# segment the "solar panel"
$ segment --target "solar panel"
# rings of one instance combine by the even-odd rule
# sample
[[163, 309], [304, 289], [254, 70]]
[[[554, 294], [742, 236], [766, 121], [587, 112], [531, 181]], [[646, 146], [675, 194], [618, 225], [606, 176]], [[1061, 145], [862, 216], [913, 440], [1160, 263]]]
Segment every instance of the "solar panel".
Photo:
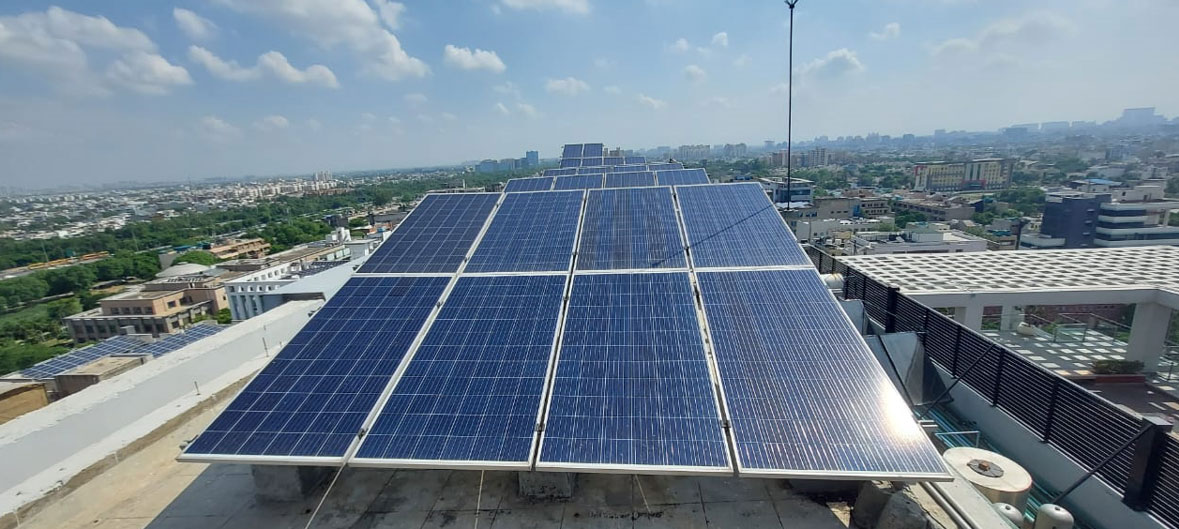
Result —
[[607, 173], [605, 179], [605, 187], [632, 187], [655, 186], [655, 173], [649, 172], [625, 172]]
[[220, 332], [224, 327], [213, 325], [201, 324], [190, 328], [182, 333], [167, 335], [156, 341], [134, 351], [137, 354], [149, 354], [157, 358]]
[[553, 182], [553, 178], [548, 176], [541, 177], [511, 179], [505, 188], [505, 192], [545, 191], [550, 190]]
[[657, 181], [659, 185], [678, 185], [707, 184], [709, 181], [706, 170], [697, 168], [699, 169], [687, 169], [660, 171], [655, 173]]
[[498, 210], [475, 252], [464, 270], [468, 272], [513, 272], [570, 270], [584, 192], [573, 190], [542, 193], [513, 194], [506, 197]]
[[563, 148], [562, 154], [562, 158], [581, 158], [583, 154], [583, 144], [566, 144]]
[[587, 157], [588, 158], [582, 158], [580, 166], [583, 167], [596, 167], [605, 165], [603, 162], [603, 158], [599, 157], [595, 157], [591, 158]]
[[577, 270], [641, 269], [662, 268], [686, 268], [683, 244], [670, 188], [642, 188], [590, 190], [583, 221], [577, 263]]
[[698, 273], [698, 278], [736, 449], [738, 471], [745, 475], [873, 479], [935, 479], [948, 477], [940, 458], [864, 342], [813, 269]]
[[655, 171], [673, 170], [677, 170], [684, 169], [683, 164], [678, 162], [672, 162], [668, 163], [652, 163], [648, 164], [650, 170]]
[[588, 174], [604, 174], [610, 171], [610, 167], [601, 166], [596, 167], [582, 167], [577, 170], [577, 174], [581, 175]]
[[695, 267], [724, 267], [790, 265], [810, 265], [809, 261], [772, 203], [758, 184], [748, 183], [676, 187], [676, 191], [688, 239], [690, 256]]
[[556, 178], [554, 186], [554, 190], [585, 189], [593, 189], [602, 187], [603, 177], [600, 175], [578, 175], [574, 176], [565, 176]]
[[530, 465], [549, 362], [552, 356], [567, 274], [532, 276], [466, 277], [459, 280], [357, 452], [353, 463], [362, 466], [425, 466], [514, 468], [527, 469]]
[[185, 451], [185, 458], [198, 461], [203, 457], [256, 460], [271, 457], [287, 462], [310, 458], [315, 461], [335, 461], [344, 456], [449, 282], [449, 277], [357, 277], [351, 278]]
[[574, 276], [537, 468], [562, 469], [595, 469], [704, 473], [732, 471], [699, 326], [688, 273], [655, 273], [651, 274], [595, 274]]
[[581, 158], [563, 158], [560, 163], [560, 168], [575, 168], [581, 165]]
[[143, 345], [142, 341], [129, 336], [115, 336], [99, 343], [73, 350], [53, 358], [38, 363], [20, 372], [21, 377], [39, 380], [49, 379], [78, 367], [88, 364], [98, 359], [116, 354], [121, 354], [129, 352]]
[[646, 158], [642, 156], [626, 156], [623, 163], [628, 164], [646, 164]]
[[604, 144], [600, 143], [588, 143], [584, 145], [581, 157], [588, 158], [600, 157], [604, 156]]
[[577, 174], [577, 168], [571, 168], [557, 169], [547, 169], [542, 172], [543, 176], [557, 176], [570, 175]]
[[620, 165], [625, 163], [625, 157], [605, 157], [603, 160], [604, 165], [612, 166], [613, 165]]
[[359, 273], [453, 273], [458, 269], [500, 196], [492, 193], [464, 193], [460, 194], [429, 194], [401, 223], [360, 269]]

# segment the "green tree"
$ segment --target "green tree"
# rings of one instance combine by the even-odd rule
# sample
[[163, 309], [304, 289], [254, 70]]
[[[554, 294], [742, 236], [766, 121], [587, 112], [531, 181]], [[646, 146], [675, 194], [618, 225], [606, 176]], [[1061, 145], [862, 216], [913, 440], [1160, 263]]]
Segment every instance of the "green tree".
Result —
[[74, 297], [48, 303], [46, 308], [48, 316], [52, 319], [59, 321], [68, 316], [79, 313], [83, 310], [83, 306], [81, 302], [78, 298]]
[[201, 250], [190, 250], [180, 255], [173, 261], [173, 265], [184, 263], [191, 263], [209, 266], [211, 266], [217, 263], [217, 259], [212, 253]]
[[391, 190], [383, 188], [375, 188], [370, 192], [371, 200], [374, 206], [379, 207], [385, 206], [392, 201], [394, 194]]
[[904, 211], [897, 214], [894, 221], [897, 227], [904, 228], [911, 222], [923, 222], [927, 220], [927, 217], [923, 213], [917, 212]]
[[228, 324], [232, 323], [232, 315], [230, 309], [226, 308], [219, 310], [215, 318], [219, 324]]
[[368, 225], [368, 220], [363, 217], [358, 217], [349, 220], [348, 227], [351, 228], [357, 228], [362, 227]]
[[72, 266], [46, 272], [45, 278], [49, 286], [49, 294], [53, 295], [88, 290], [93, 283], [97, 280], [97, 276], [91, 268], [86, 266]]

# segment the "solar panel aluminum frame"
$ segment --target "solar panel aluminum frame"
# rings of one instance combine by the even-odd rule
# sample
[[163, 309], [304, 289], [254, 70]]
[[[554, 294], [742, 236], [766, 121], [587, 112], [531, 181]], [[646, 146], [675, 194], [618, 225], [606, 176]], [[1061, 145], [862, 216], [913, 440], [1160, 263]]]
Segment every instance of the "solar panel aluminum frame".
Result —
[[[948, 472], [940, 474], [914, 473], [889, 473], [854, 471], [810, 470], [785, 470], [749, 469], [742, 464], [737, 442], [737, 435], [730, 425], [726, 430], [736, 475], [742, 477], [782, 479], [815, 479], [844, 481], [853, 480], [857, 481], [874, 480], [910, 482], [953, 481]], [[731, 424], [727, 398], [714, 349], [715, 345], [711, 339], [712, 331], [708, 324], [707, 310], [702, 293], [697, 285], [698, 302], [704, 321], [703, 325], [707, 334], [706, 345], [710, 350], [710, 359], [717, 371], [716, 385], [722, 399], [722, 408], [726, 424]], [[766, 269], [755, 267], [727, 269], [708, 269], [703, 271], [710, 273], [739, 272]], [[781, 270], [812, 270], [817, 281], [823, 285], [822, 279], [813, 267], [797, 266]], [[841, 309], [836, 312], [842, 314], [844, 322], [852, 329], [857, 329], [847, 312]], [[831, 302], [839, 306], [839, 302], [829, 288], [824, 286], [824, 290]], [[864, 350], [871, 351], [857, 330], [855, 334], [864, 345]]]
[[[751, 270], [813, 268], [813, 264], [809, 262], [792, 265], [761, 265], [739, 266], [707, 267], [696, 267], [694, 255], [687, 247], [689, 260], [692, 261], [690, 265], [693, 269], [705, 272], [720, 271], [732, 271]], [[754, 183], [721, 184], [711, 183], [678, 185], [672, 186], [675, 193], [676, 210], [680, 212], [678, 189], [684, 187], [722, 186], [727, 185], [759, 185]], [[787, 242], [800, 245], [795, 234], [781, 214], [767, 196], [766, 200], [774, 210], [774, 213], [782, 223], [792, 239]], [[679, 220], [684, 230], [685, 246], [689, 240], [687, 232], [687, 221], [681, 216]]]
[[437, 305], [428, 318], [384, 390], [363, 426], [363, 431], [369, 431], [379, 417], [443, 307], [450, 294], [463, 277], [525, 276], [548, 275], [567, 275], [559, 317], [555, 330], [548, 368], [545, 376], [546, 386], [539, 404], [528, 460], [522, 463], [517, 462], [358, 458], [354, 457], [363, 442], [363, 437], [356, 440], [348, 453], [348, 464], [357, 467], [386, 468], [410, 468], [464, 470], [531, 470], [539, 452], [540, 425], [547, 402], [547, 393], [556, 363], [554, 359], [563, 330], [564, 317], [572, 281], [571, 271], [575, 261], [588, 190], [581, 190], [583, 194], [575, 240], [568, 271], [483, 273], [466, 273], [464, 269], [490, 227], [507, 193], [503, 193], [459, 269], [445, 289]]
[[[560, 358], [560, 349], [563, 344], [558, 343], [553, 357], [548, 380], [548, 388], [543, 404], [544, 422], [540, 423], [539, 442], [535, 449], [533, 470], [547, 472], [564, 472], [614, 474], [670, 475], [727, 476], [736, 475], [733, 454], [733, 444], [724, 427], [724, 410], [717, 391], [718, 375], [713, 369], [713, 362], [709, 361], [709, 370], [714, 406], [721, 422], [717, 424], [726, 443], [725, 459], [726, 467], [673, 466], [651, 465], [627, 465], [565, 462], [557, 463], [546, 463], [539, 460], [544, 441], [543, 431], [547, 421], [548, 410], [552, 400], [552, 391], [556, 381], [556, 371]], [[684, 269], [652, 269], [648, 270], [599, 270], [583, 272], [578, 271], [571, 275], [561, 316], [558, 326], [563, 337], [568, 311], [569, 300], [572, 296], [573, 279], [577, 276], [590, 275], [623, 275], [657, 273], [685, 273]], [[701, 320], [704, 316], [699, 297], [693, 292], [694, 306], [697, 316], [698, 331], [704, 348], [705, 356], [709, 355], [705, 331], [701, 324]]]
[[[572, 250], [569, 260], [569, 267], [565, 270], [529, 271], [474, 272], [465, 271], [466, 263], [478, 249], [478, 245], [482, 243], [483, 237], [494, 219], [490, 218], [485, 230], [477, 239], [477, 244], [473, 245], [472, 252], [464, 262], [461, 277], [517, 276], [552, 275], [569, 274], [574, 267], [581, 236], [581, 232], [588, 196], [589, 189], [572, 189], [556, 191], [527, 191], [518, 193], [560, 193], [581, 192], [582, 194], [577, 227], [575, 233]], [[503, 203], [501, 199], [491, 217], [499, 211], [499, 206]]]
[[[474, 250], [478, 245], [507, 194], [503, 192], [476, 192], [474, 193], [461, 193], [465, 195], [498, 195], [498, 199], [489, 213], [480, 231], [472, 242], [458, 270], [462, 270], [473, 254]], [[365, 259], [354, 272], [351, 277], [426, 277], [455, 276], [460, 272], [359, 272], [369, 260]], [[421, 201], [417, 204], [398, 225], [391, 230], [389, 237], [370, 254], [370, 259], [391, 238], [401, 229], [418, 210]], [[452, 193], [427, 193], [422, 200], [431, 195], [448, 195]]]

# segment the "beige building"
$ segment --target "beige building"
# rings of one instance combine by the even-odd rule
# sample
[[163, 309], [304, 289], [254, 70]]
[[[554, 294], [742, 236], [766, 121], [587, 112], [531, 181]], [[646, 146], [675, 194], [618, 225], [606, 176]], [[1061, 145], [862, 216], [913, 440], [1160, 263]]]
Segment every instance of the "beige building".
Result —
[[121, 334], [120, 328], [131, 326], [134, 334], [150, 334], [154, 336], [175, 333], [206, 317], [215, 317], [218, 311], [229, 307], [224, 281], [237, 277], [239, 273], [228, 273], [217, 276], [202, 275], [167, 277], [146, 283], [141, 290], [122, 293], [100, 300], [98, 308], [67, 317], [63, 320], [76, 343], [104, 339]]
[[218, 260], [222, 260], [242, 258], [259, 258], [264, 256], [269, 252], [270, 246], [265, 240], [258, 238], [252, 239], [235, 239], [211, 246], [209, 250]]
[[916, 164], [913, 169], [915, 181], [913, 190], [938, 192], [947, 191], [982, 190], [1004, 189], [1010, 185], [1014, 164], [1013, 160], [1000, 158], [986, 158], [962, 162], [928, 162]]
[[922, 213], [928, 221], [969, 220], [975, 212], [972, 206], [934, 201], [908, 199], [892, 203], [892, 208], [896, 213], [907, 212]]

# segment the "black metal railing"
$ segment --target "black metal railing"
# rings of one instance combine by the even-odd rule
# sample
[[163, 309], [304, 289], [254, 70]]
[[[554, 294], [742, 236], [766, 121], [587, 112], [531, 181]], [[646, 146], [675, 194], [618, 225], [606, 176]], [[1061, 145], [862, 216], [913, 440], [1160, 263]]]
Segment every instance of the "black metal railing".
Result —
[[[921, 337], [926, 356], [1029, 430], [1042, 442], [1052, 445], [1087, 471], [1097, 469], [1095, 476], [1123, 496], [1124, 502], [1138, 510], [1145, 510], [1169, 527], [1179, 528], [1179, 441], [1168, 434], [1161, 443], [1137, 443], [1119, 452], [1119, 448], [1137, 438], [1146, 420], [1130, 413], [1002, 345], [901, 293], [898, 288], [883, 284], [813, 247], [807, 247], [808, 254], [820, 272], [843, 274], [843, 298], [861, 300], [868, 315], [883, 326], [887, 332], [915, 332]], [[1133, 464], [1137, 458], [1150, 461], [1146, 468]]]

